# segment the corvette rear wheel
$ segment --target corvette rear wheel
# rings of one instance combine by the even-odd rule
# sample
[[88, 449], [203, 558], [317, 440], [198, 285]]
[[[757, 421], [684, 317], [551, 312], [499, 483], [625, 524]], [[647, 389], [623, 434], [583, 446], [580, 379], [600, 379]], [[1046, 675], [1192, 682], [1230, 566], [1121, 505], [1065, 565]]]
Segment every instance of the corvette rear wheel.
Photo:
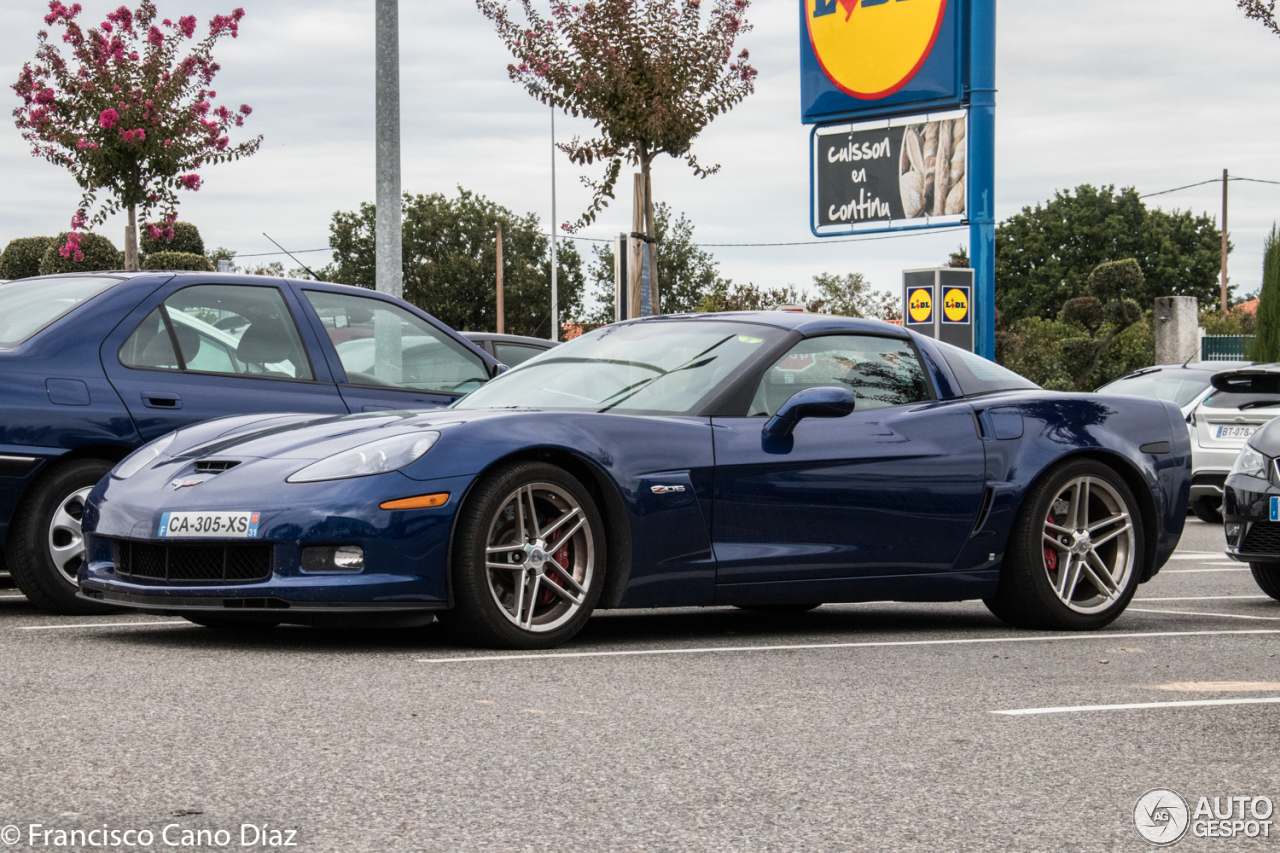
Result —
[[582, 628], [594, 608], [602, 589], [606, 547], [603, 523], [590, 494], [577, 479], [556, 466], [543, 463], [521, 463], [493, 473], [478, 485], [464, 507], [454, 543], [452, 571], [454, 608], [439, 615], [449, 630], [465, 642], [501, 648], [531, 649], [552, 647], [568, 640]]
[[1254, 580], [1262, 591], [1274, 599], [1280, 600], [1280, 564], [1254, 562], [1249, 564]]
[[5, 553], [5, 561], [17, 586], [35, 606], [50, 612], [65, 615], [89, 615], [115, 612], [115, 608], [77, 598], [77, 575], [84, 558], [84, 537], [81, 529], [86, 500], [95, 485], [113, 467], [110, 462], [93, 459], [79, 459], [59, 464], [47, 472], [29, 489], [12, 520]]
[[1136, 590], [1143, 563], [1143, 526], [1138, 504], [1127, 484], [1108, 466], [1090, 459], [1065, 464], [1028, 490], [1011, 535], [996, 596], [984, 602], [998, 618], [1016, 627], [1057, 630], [1092, 630], [1106, 626], [1123, 612]]

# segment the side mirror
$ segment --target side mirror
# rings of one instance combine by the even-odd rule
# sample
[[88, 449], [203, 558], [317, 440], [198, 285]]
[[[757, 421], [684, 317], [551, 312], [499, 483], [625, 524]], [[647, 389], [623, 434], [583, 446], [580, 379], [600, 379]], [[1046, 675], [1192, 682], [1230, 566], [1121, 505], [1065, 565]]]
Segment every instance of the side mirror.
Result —
[[510, 370], [510, 367], [501, 363], [493, 365], [490, 369], [490, 379], [494, 378]]
[[833, 386], [809, 388], [799, 391], [783, 404], [774, 416], [768, 420], [763, 429], [764, 436], [782, 438], [790, 435], [799, 421], [805, 418], [835, 418], [847, 416], [855, 410], [856, 398], [850, 389]]

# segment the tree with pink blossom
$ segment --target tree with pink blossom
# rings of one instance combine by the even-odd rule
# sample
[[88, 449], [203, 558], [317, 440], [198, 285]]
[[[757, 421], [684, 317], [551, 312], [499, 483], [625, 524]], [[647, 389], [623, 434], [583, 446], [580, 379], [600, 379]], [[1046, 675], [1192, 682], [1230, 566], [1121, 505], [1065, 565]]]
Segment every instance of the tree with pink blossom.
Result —
[[661, 153], [684, 160], [701, 178], [718, 171], [719, 166], [701, 167], [691, 149], [694, 140], [715, 117], [728, 111], [753, 91], [756, 74], [746, 50], [734, 51], [737, 38], [751, 29], [744, 16], [751, 0], [712, 0], [704, 11], [701, 0], [590, 0], [579, 5], [552, 0], [548, 17], [538, 12], [532, 0], [519, 0], [524, 20], [510, 14], [509, 0], [476, 0], [478, 8], [494, 25], [516, 61], [508, 66], [509, 76], [545, 104], [596, 123], [597, 137], [585, 141], [577, 137], [558, 146], [575, 164], [607, 163], [602, 180], [582, 179], [594, 192], [590, 207], [575, 223], [562, 226], [571, 231], [592, 222], [612, 197], [624, 160], [640, 167], [647, 198], [646, 230], [654, 237], [650, 166]]
[[211, 18], [206, 34], [198, 38], [195, 16], [159, 20], [154, 2], [143, 0], [134, 11], [121, 5], [96, 27], [80, 27], [81, 4], [51, 0], [44, 24], [62, 29], [61, 42], [69, 47], [69, 58], [45, 29], [39, 30], [35, 61], [24, 64], [14, 89], [23, 104], [12, 112], [34, 155], [69, 170], [83, 190], [80, 207], [73, 216], [67, 242], [58, 249], [63, 257], [80, 261], [82, 232], [114, 213], [126, 211], [125, 267], [138, 270], [138, 215], [154, 240], [172, 239], [179, 190], [199, 191], [203, 167], [252, 155], [260, 146], [261, 136], [231, 146], [232, 128], [242, 127], [252, 108], [215, 106], [216, 92], [210, 88], [220, 66], [212, 58], [213, 47], [224, 37], [237, 38], [243, 9]]

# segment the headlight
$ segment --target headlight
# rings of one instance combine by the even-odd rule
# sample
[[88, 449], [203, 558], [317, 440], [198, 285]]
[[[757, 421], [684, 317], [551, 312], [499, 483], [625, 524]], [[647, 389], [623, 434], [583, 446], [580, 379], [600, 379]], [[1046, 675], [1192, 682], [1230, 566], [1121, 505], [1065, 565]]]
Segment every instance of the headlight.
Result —
[[172, 444], [178, 432], [175, 431], [145, 446], [129, 456], [111, 472], [112, 476], [121, 480], [129, 478], [163, 455], [165, 450]]
[[288, 483], [312, 482], [368, 476], [397, 470], [417, 460], [435, 444], [440, 435], [437, 431], [402, 435], [372, 442], [318, 461], [286, 478]]
[[1230, 473], [1232, 475], [1241, 474], [1265, 478], [1267, 458], [1247, 444], [1239, 454]]

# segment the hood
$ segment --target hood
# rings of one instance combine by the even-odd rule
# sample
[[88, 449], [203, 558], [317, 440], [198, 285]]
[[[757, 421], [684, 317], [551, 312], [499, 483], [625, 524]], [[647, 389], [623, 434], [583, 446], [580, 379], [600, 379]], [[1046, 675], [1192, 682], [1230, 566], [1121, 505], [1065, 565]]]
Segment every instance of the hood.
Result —
[[341, 416], [289, 415], [235, 417], [208, 422], [180, 430], [173, 444], [164, 454], [170, 458], [200, 460], [270, 458], [300, 460], [318, 460], [370, 442], [406, 433], [447, 430], [463, 423], [511, 414], [510, 410], [470, 410], [462, 412], [434, 410], [381, 412]]

